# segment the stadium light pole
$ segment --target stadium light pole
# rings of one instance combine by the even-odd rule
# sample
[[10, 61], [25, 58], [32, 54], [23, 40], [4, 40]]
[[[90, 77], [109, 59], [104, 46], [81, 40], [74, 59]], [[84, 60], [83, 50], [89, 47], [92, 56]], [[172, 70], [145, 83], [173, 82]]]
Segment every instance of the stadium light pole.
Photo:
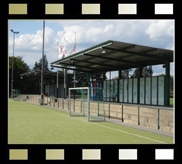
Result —
[[13, 33], [13, 53], [12, 66], [12, 71], [11, 84], [11, 98], [13, 98], [13, 77], [14, 79], [13, 75], [14, 71], [13, 73], [14, 69], [14, 53], [15, 39], [15, 34], [18, 34], [20, 32], [16, 31], [15, 31], [11, 29], [10, 31]]
[[[57, 71], [57, 99], [58, 97], [58, 91], [59, 89], [58, 86], [59, 88], [58, 83], [58, 68]], [[57, 60], [59, 57], [58, 58], [59, 54], [58, 48], [59, 42], [57, 42]]]
[[40, 105], [43, 105], [43, 100], [44, 102], [43, 98], [44, 100], [43, 86], [43, 71], [44, 59], [43, 61], [44, 53], [44, 42], [45, 28], [45, 19], [43, 22], [43, 38], [42, 51], [42, 63], [41, 76], [41, 100]]

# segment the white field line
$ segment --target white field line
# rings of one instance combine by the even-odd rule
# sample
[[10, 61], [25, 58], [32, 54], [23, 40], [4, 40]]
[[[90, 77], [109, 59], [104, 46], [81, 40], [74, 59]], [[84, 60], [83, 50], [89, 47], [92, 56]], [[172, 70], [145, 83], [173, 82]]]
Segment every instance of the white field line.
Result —
[[[106, 126], [96, 123], [92, 122], [92, 124], [93, 124], [106, 128], [120, 132], [130, 135], [135, 136], [141, 138], [142, 138], [153, 141], [160, 143], [167, 144], [166, 142], [161, 141], [154, 139], [150, 138], [135, 134], [121, 130], [113, 128]], [[67, 115], [54, 111], [51, 111], [46, 109], [42, 107], [35, 106], [34, 104], [28, 104], [27, 102], [27, 105], [38, 108], [44, 110], [48, 111], [49, 112], [58, 114], [63, 115], [67, 117], [69, 117], [71, 116]], [[89, 121], [84, 120], [74, 117], [72, 117], [72, 118], [82, 121], [87, 122]]]

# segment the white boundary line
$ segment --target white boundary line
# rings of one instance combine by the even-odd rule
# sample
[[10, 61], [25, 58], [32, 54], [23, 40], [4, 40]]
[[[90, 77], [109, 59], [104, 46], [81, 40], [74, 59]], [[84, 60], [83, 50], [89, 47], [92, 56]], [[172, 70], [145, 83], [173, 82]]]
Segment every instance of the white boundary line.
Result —
[[[120, 132], [130, 135], [145, 139], [153, 141], [164, 144], [168, 144], [165, 142], [154, 139], [150, 138], [135, 134], [121, 130], [113, 128], [106, 126], [96, 123], [92, 122], [91, 124], [93, 124], [106, 128]], [[67, 117], [69, 117], [69, 115], [66, 115], [55, 111], [51, 111], [44, 108], [43, 107], [45, 106], [40, 107], [36, 106], [33, 106], [36, 104], [28, 104], [27, 102], [27, 105], [41, 109], [49, 112], [58, 114], [63, 115]], [[81, 121], [87, 122], [89, 121], [83, 120], [75, 117], [71, 117], [73, 118]], [[50, 109], [52, 109], [51, 107]]]

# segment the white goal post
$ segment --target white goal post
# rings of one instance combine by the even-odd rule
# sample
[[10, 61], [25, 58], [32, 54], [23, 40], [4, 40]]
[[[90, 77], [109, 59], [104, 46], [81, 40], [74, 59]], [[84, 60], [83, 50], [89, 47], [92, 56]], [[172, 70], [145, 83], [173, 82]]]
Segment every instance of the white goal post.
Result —
[[105, 121], [105, 106], [103, 100], [103, 89], [100, 87], [78, 87], [76, 88], [69, 88], [69, 102], [68, 106], [69, 112], [69, 116], [86, 116], [88, 121]]
[[[71, 113], [71, 90], [79, 90], [77, 89], [83, 90], [87, 90], [87, 116], [89, 115], [89, 111], [90, 103], [89, 105], [90, 101], [90, 92], [88, 91], [90, 91], [89, 87], [79, 87], [77, 88], [69, 88], [69, 109], [68, 107], [69, 111], [69, 115], [72, 116]], [[89, 117], [88, 116], [88, 121], [89, 121]]]

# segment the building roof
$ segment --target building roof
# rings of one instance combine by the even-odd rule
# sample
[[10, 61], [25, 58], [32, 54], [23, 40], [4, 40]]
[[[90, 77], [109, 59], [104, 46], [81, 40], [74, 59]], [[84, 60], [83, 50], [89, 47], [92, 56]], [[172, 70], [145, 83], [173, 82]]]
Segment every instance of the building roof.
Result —
[[51, 63], [51, 66], [56, 67], [79, 71], [84, 72], [101, 72], [119, 70], [119, 69], [123, 70], [132, 68], [136, 68], [140, 66], [144, 67], [147, 66], [152, 65], [165, 64], [167, 60], [169, 62], [173, 62], [173, 51], [171, 50], [157, 48], [128, 43], [121, 42], [117, 41], [109, 40], [107, 41], [99, 44], [74, 54], [61, 59], [55, 61]]
[[[28, 76], [41, 76], [41, 70], [31, 70], [33, 71], [29, 71], [19, 75], [21, 76], [19, 77]], [[47, 77], [53, 76], [57, 76], [57, 72], [45, 71], [43, 71], [43, 75]], [[58, 73], [58, 75], [63, 77], [63, 73], [61, 72], [62, 73]]]

